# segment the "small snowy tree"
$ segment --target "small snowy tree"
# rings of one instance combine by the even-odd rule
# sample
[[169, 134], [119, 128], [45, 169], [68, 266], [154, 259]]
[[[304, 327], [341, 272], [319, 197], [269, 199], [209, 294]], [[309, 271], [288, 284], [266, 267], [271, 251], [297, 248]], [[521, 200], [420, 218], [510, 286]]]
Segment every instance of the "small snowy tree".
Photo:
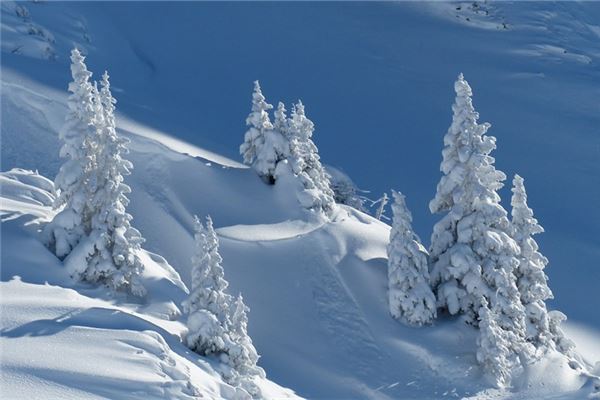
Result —
[[376, 201], [373, 205], [378, 203], [378, 206], [375, 212], [375, 218], [379, 220], [381, 220], [384, 216], [385, 211], [385, 207], [387, 206], [389, 199], [387, 193], [383, 193], [382, 197]]
[[575, 355], [573, 342], [566, 337], [561, 327], [562, 322], [566, 320], [566, 316], [559, 311], [548, 311], [545, 301], [554, 297], [547, 283], [548, 279], [544, 271], [548, 261], [539, 251], [539, 247], [533, 236], [544, 232], [527, 203], [527, 196], [523, 178], [516, 174], [513, 181], [511, 205], [512, 205], [511, 222], [513, 235], [521, 250], [518, 267], [515, 271], [520, 297], [526, 311], [527, 339], [537, 350], [536, 357], [540, 357], [549, 349], [555, 349], [573, 359]]
[[54, 183], [58, 193], [53, 207], [57, 210], [62, 208], [45, 228], [43, 233], [44, 239], [49, 248], [61, 259], [67, 256], [79, 242], [91, 229], [91, 214], [87, 207], [88, 189], [88, 181], [95, 168], [95, 154], [96, 148], [95, 138], [99, 123], [94, 100], [93, 86], [90, 82], [91, 74], [85, 64], [85, 58], [76, 48], [71, 51], [71, 72], [73, 80], [69, 85], [68, 89], [71, 93], [68, 99], [68, 110], [63, 128], [58, 135], [63, 144], [60, 151], [60, 157], [67, 159], [61, 167]]
[[499, 326], [497, 319], [499, 315], [496, 309], [490, 309], [486, 299], [482, 297], [480, 309], [478, 313], [480, 330], [477, 342], [478, 347], [476, 356], [479, 363], [497, 386], [502, 388], [510, 385], [513, 370], [519, 367], [519, 359], [512, 349], [511, 341], [515, 339], [513, 334]]
[[218, 240], [211, 218], [207, 217], [205, 227], [196, 216], [194, 222], [195, 251], [192, 257], [192, 288], [189, 296], [183, 303], [184, 311], [188, 314], [186, 343], [189, 348], [202, 355], [214, 355], [232, 368], [225, 376], [229, 383], [242, 387], [254, 397], [260, 396], [260, 389], [251, 381], [254, 376], [265, 377], [265, 372], [257, 365], [258, 355], [247, 332], [248, 320], [247, 316], [248, 308], [243, 302], [241, 295], [235, 300], [226, 291], [229, 283], [225, 280], [222, 260], [218, 248]]
[[90, 238], [93, 242], [84, 262], [79, 262], [74, 267], [79, 279], [94, 282], [103, 282], [114, 289], [129, 288], [133, 294], [141, 296], [146, 293], [139, 279], [143, 266], [137, 253], [144, 241], [139, 232], [131, 226], [132, 216], [125, 211], [130, 200], [125, 196], [132, 190], [124, 182], [124, 176], [129, 175], [133, 164], [121, 156], [128, 153], [127, 145], [129, 141], [117, 135], [114, 112], [116, 101], [111, 93], [108, 73], [104, 72], [101, 83], [102, 87], [99, 93], [94, 88], [96, 111], [102, 116], [97, 118], [103, 122], [96, 138], [97, 145], [95, 173], [90, 176], [87, 203], [92, 213]]
[[[279, 132], [284, 138], [289, 139], [290, 120], [287, 116], [287, 111], [283, 102], [279, 102], [277, 108], [274, 113], [274, 118], [273, 127], [274, 131]], [[285, 157], [289, 156], [289, 149], [286, 152]], [[287, 147], [289, 148], [289, 142]]]
[[566, 314], [556, 310], [548, 312], [548, 322], [550, 334], [557, 350], [567, 356], [573, 361], [576, 357], [574, 342], [567, 338], [561, 326], [563, 322], [567, 320]]
[[288, 161], [292, 171], [302, 184], [304, 189], [298, 196], [301, 205], [307, 209], [324, 211], [327, 214], [333, 210], [335, 204], [334, 199], [334, 194], [330, 186], [330, 182], [329, 177], [320, 161], [317, 147], [312, 140], [314, 125], [312, 121], [306, 117], [304, 106], [300, 100], [293, 108], [291, 120], [289, 122], [290, 155]]
[[259, 398], [261, 394], [260, 390], [252, 381], [254, 377], [266, 378], [264, 370], [257, 365], [259, 356], [247, 331], [248, 320], [247, 313], [249, 309], [244, 303], [240, 293], [232, 306], [231, 328], [228, 334], [230, 341], [228, 344], [228, 352], [229, 364], [236, 370], [239, 375], [237, 378], [238, 384], [255, 398]]
[[225, 341], [225, 331], [230, 327], [229, 310], [232, 297], [225, 293], [228, 284], [224, 277], [224, 272], [221, 265], [222, 259], [218, 252], [218, 243], [210, 217], [207, 217], [207, 226], [205, 227], [196, 215], [194, 221], [194, 236], [195, 246], [192, 258], [192, 282], [190, 294], [183, 304], [183, 309], [188, 315], [188, 333], [186, 337], [186, 343], [189, 348], [202, 355], [220, 354], [226, 352]]
[[243, 374], [247, 374], [254, 375], [258, 374], [264, 376], [264, 371], [257, 367], [257, 362], [259, 357], [248, 334], [247, 330], [248, 320], [247, 313], [250, 309], [244, 304], [242, 295], [239, 294], [234, 303], [232, 313], [230, 335], [233, 341], [238, 345], [235, 352], [230, 352], [230, 357], [236, 370]]
[[521, 299], [526, 311], [527, 319], [527, 338], [535, 347], [544, 351], [550, 347], [552, 338], [550, 331], [547, 308], [545, 303], [547, 299], [553, 298], [552, 293], [547, 284], [547, 277], [543, 270], [549, 261], [538, 250], [538, 245], [532, 236], [544, 231], [535, 218], [532, 209], [527, 206], [527, 196], [523, 178], [516, 174], [513, 180], [511, 206], [512, 204], [512, 224], [513, 236], [520, 248], [519, 265], [515, 272]]
[[[231, 296], [225, 292], [229, 283], [225, 280], [221, 257], [218, 248], [218, 239], [214, 230], [212, 220], [209, 215], [206, 219], [205, 227], [196, 216], [194, 221], [195, 235], [195, 250], [192, 260], [192, 287], [188, 299], [183, 303], [184, 311], [190, 315], [199, 310], [205, 310], [214, 315], [224, 330], [228, 330], [231, 324], [229, 311], [232, 300]], [[193, 331], [188, 337], [188, 346], [198, 352], [202, 354], [202, 349], [195, 350], [196, 345], [189, 339], [194, 337]]]
[[[252, 110], [247, 118], [246, 123], [249, 128], [245, 135], [245, 141], [240, 147], [240, 152], [243, 156], [245, 164], [252, 166], [265, 182], [273, 184], [275, 181], [275, 171], [277, 164], [283, 157], [282, 152], [286, 151], [288, 146], [282, 132], [274, 130], [269, 118], [268, 110], [273, 109], [272, 105], [267, 103], [263, 95], [258, 81], [255, 81], [252, 105]], [[285, 118], [285, 109], [278, 111], [278, 118]], [[282, 121], [278, 121], [280, 129]]]
[[268, 115], [268, 110], [272, 109], [272, 105], [267, 103], [260, 87], [259, 81], [254, 81], [254, 90], [252, 98], [252, 110], [245, 122], [249, 128], [245, 135], [245, 141], [240, 147], [240, 153], [243, 157], [245, 163], [251, 165], [256, 159], [258, 153], [264, 142], [264, 132], [273, 128]]
[[436, 304], [435, 297], [429, 285], [429, 280], [428, 262], [425, 250], [416, 240], [416, 236], [411, 226], [412, 216], [406, 205], [404, 194], [392, 191], [394, 202], [392, 206], [393, 214], [393, 222], [390, 234], [390, 241], [387, 247], [388, 259], [388, 291], [390, 312], [394, 318], [404, 321], [411, 325], [419, 326], [431, 323], [436, 316]]

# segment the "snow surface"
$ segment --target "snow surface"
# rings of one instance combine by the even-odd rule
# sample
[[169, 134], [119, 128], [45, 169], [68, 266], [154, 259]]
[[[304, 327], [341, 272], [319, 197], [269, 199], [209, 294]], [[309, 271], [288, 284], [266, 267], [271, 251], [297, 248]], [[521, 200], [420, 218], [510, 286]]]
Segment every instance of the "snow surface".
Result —
[[[438, 319], [432, 328], [409, 328], [392, 319], [388, 313], [386, 255], [389, 226], [344, 206], [331, 223], [324, 224], [297, 206], [297, 198], [284, 187], [265, 185], [256, 174], [236, 161], [250, 103], [251, 81], [260, 78], [268, 101], [301, 97], [317, 127], [315, 139], [324, 163], [342, 165], [359, 186], [379, 193], [396, 187], [408, 195], [419, 236], [428, 237], [434, 218], [426, 214], [426, 205], [435, 192], [443, 135], [449, 123], [453, 81], [461, 69], [474, 87], [474, 104], [499, 140], [496, 164], [510, 176], [516, 170], [527, 179], [530, 204], [547, 232], [539, 238], [541, 251], [552, 260], [547, 270], [556, 299], [549, 307], [563, 310], [574, 322], [565, 328], [590, 366], [600, 360], [599, 236], [600, 214], [595, 207], [600, 197], [599, 173], [598, 43], [600, 6], [589, 3], [494, 3], [489, 17], [470, 10], [458, 13], [447, 4], [278, 4], [180, 4], [166, 8], [157, 3], [21, 3], [30, 10], [29, 20], [15, 15], [15, 2], [2, 2], [1, 151], [1, 188], [2, 241], [0, 294], [2, 310], [0, 398], [189, 398], [200, 392], [207, 398], [233, 398], [236, 392], [219, 378], [215, 362], [193, 354], [180, 343], [185, 327], [179, 310], [190, 283], [194, 214], [212, 216], [220, 238], [225, 271], [232, 295], [242, 292], [249, 307], [249, 331], [269, 379], [258, 383], [272, 399], [296, 395], [311, 398], [586, 398], [594, 389], [592, 381], [565, 366], [564, 360], [546, 360], [528, 371], [527, 386], [517, 393], [490, 389], [475, 361], [475, 331], [458, 320]], [[142, 301], [70, 280], [61, 263], [40, 243], [36, 228], [52, 217], [50, 181], [14, 167], [35, 170], [53, 180], [59, 166], [57, 133], [64, 122], [69, 49], [76, 43], [86, 49], [95, 80], [108, 67], [117, 101], [119, 132], [130, 138], [134, 171], [130, 177], [132, 222], [147, 240], [141, 253], [148, 296]], [[54, 41], [22, 31], [31, 23], [44, 28]], [[344, 132], [346, 150], [339, 151], [339, 132]], [[45, 56], [48, 42], [56, 60]]]

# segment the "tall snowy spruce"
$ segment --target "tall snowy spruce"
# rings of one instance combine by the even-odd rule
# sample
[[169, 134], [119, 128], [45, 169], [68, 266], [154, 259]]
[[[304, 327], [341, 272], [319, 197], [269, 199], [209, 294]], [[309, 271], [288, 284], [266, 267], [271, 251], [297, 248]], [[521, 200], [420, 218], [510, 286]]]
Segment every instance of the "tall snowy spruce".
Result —
[[[482, 333], [490, 328], [484, 325], [492, 318], [504, 335], [514, 338], [510, 343], [512, 353], [521, 355], [526, 359], [532, 355], [531, 346], [526, 343], [525, 312], [516, 283], [515, 271], [519, 264], [518, 258], [520, 251], [517, 243], [512, 239], [506, 210], [500, 205], [498, 192], [507, 176], [494, 168], [494, 158], [489, 155], [496, 148], [495, 137], [485, 135], [490, 124], [478, 124], [478, 113], [473, 109], [471, 89], [461, 74], [455, 84], [456, 98], [453, 108], [453, 121], [444, 139], [443, 160], [441, 164], [442, 177], [435, 197], [430, 203], [430, 210], [434, 213], [446, 213], [434, 227], [430, 250], [432, 279], [438, 300], [438, 306], [452, 314], [462, 313], [467, 322], [480, 327]], [[493, 312], [490, 318], [484, 318], [479, 314], [486, 303]]]
[[136, 253], [143, 241], [138, 231], [130, 226], [131, 216], [124, 211], [129, 201], [125, 195], [131, 191], [123, 182], [123, 176], [128, 175], [132, 165], [120, 156], [127, 152], [126, 145], [127, 141], [116, 134], [114, 114], [116, 100], [112, 97], [107, 73], [103, 76], [102, 89], [98, 90], [97, 85], [90, 82], [91, 73], [86, 68], [84, 58], [76, 48], [71, 54], [73, 80], [69, 85], [69, 109], [64, 127], [60, 134], [63, 143], [60, 156], [68, 159], [61, 167], [55, 181], [58, 194], [54, 207], [61, 210], [44, 229], [44, 240], [60, 259], [64, 258], [66, 268], [78, 279], [91, 282], [101, 282], [114, 289], [129, 289], [134, 295], [142, 295], [146, 292], [137, 278], [143, 268]]
[[92, 211], [90, 240], [92, 241], [86, 256], [86, 263], [75, 266], [80, 279], [92, 282], [102, 282], [115, 289], [127, 288], [134, 294], [139, 296], [144, 295], [145, 291], [138, 278], [144, 268], [137, 254], [144, 240], [138, 230], [131, 226], [132, 216], [125, 211], [130, 200], [125, 196], [132, 191], [124, 182], [124, 176], [129, 175], [133, 164], [121, 156], [128, 153], [127, 145], [130, 141], [117, 135], [114, 112], [116, 101], [111, 93], [108, 73], [104, 72], [102, 79], [100, 93], [94, 90], [96, 99], [95, 103], [97, 112], [101, 114], [101, 127], [96, 137], [97, 147], [95, 172], [90, 178], [88, 203]]
[[68, 89], [71, 94], [68, 99], [68, 110], [63, 128], [59, 134], [59, 138], [62, 142], [60, 157], [66, 159], [55, 179], [55, 186], [58, 195], [54, 204], [55, 209], [63, 208], [45, 228], [43, 233], [45, 241], [50, 249], [61, 259], [67, 256], [91, 228], [91, 216], [86, 203], [88, 196], [87, 183], [94, 169], [95, 138], [100, 123], [94, 102], [93, 86], [90, 81], [92, 73], [87, 69], [84, 57], [76, 47], [71, 53], [71, 68], [72, 80], [69, 84]]
[[516, 174], [513, 181], [511, 205], [512, 205], [511, 220], [513, 235], [521, 250], [519, 258], [519, 265], [515, 272], [522, 303], [526, 309], [527, 340], [533, 344], [540, 356], [549, 349], [555, 348], [569, 356], [573, 348], [572, 342], [563, 335], [560, 325], [566, 317], [562, 313], [554, 311], [549, 313], [545, 301], [554, 297], [547, 283], [548, 279], [544, 271], [548, 261], [539, 251], [539, 247], [533, 236], [544, 232], [527, 203], [527, 196], [524, 184], [524, 179]]
[[414, 326], [419, 326], [431, 323], [436, 316], [436, 304], [435, 297], [430, 287], [427, 255], [424, 249], [417, 241], [415, 233], [412, 229], [412, 216], [406, 205], [404, 195], [392, 190], [394, 201], [392, 206], [393, 214], [393, 221], [390, 233], [390, 241], [387, 247], [388, 259], [388, 291], [390, 311], [393, 317]]
[[288, 161], [293, 173], [300, 181], [304, 188], [299, 194], [298, 198], [302, 206], [308, 209], [322, 211], [326, 214], [333, 210], [335, 204], [334, 199], [334, 193], [330, 186], [330, 182], [329, 177], [320, 161], [320, 157], [318, 153], [318, 149], [312, 139], [314, 128], [314, 124], [310, 119], [306, 117], [304, 104], [300, 101], [293, 106], [289, 129], [290, 153]]
[[272, 184], [275, 182], [275, 171], [278, 162], [285, 158], [288, 152], [289, 145], [285, 137], [284, 124], [286, 120], [285, 113], [285, 109], [281, 102], [276, 113], [277, 130], [270, 121], [268, 110], [273, 109], [272, 105], [267, 103], [265, 98], [261, 90], [259, 82], [255, 80], [252, 104], [252, 110], [245, 123], [250, 127], [245, 134], [245, 141], [240, 147], [240, 153], [243, 155], [244, 163], [253, 167], [261, 178], [266, 182]]
[[226, 291], [228, 284], [224, 276], [217, 235], [213, 227], [212, 219], [208, 216], [205, 225], [195, 216], [194, 227], [195, 250], [192, 259], [192, 287], [189, 297], [183, 303], [184, 310], [188, 315], [188, 333], [186, 337], [186, 345], [200, 355], [213, 355], [232, 368], [224, 376], [230, 383], [241, 387], [254, 397], [260, 396], [259, 389], [251, 382], [254, 376], [265, 377], [264, 369], [257, 367], [258, 355], [247, 332], [247, 309], [240, 295], [236, 301]]

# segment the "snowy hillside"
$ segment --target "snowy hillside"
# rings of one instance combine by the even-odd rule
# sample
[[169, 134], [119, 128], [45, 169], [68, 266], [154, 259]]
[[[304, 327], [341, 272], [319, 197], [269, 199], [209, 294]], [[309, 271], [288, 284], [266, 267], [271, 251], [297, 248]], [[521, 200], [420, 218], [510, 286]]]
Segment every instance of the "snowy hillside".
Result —
[[[193, 215], [213, 217], [231, 295], [241, 292], [250, 309], [248, 330], [268, 378], [255, 378], [265, 398], [457, 398], [576, 399], [598, 396], [596, 375], [600, 375], [599, 250], [600, 212], [592, 207], [600, 198], [598, 91], [600, 26], [592, 23], [600, 8], [592, 4], [540, 3], [521, 4], [483, 3], [474, 9], [471, 3], [347, 5], [342, 11], [335, 4], [197, 4], [20, 3], [2, 2], [2, 133], [1, 216], [2, 220], [0, 398], [242, 398], [246, 394], [223, 381], [220, 362], [194, 353], [181, 342], [187, 331], [182, 304], [192, 287]], [[348, 206], [338, 206], [329, 220], [302, 209], [292, 188], [283, 181], [267, 186], [237, 155], [250, 105], [251, 82], [259, 77], [269, 100], [302, 98], [317, 128], [315, 136], [324, 163], [337, 166], [376, 196], [392, 188], [402, 189], [414, 214], [416, 230], [428, 246], [434, 217], [425, 214], [427, 203], [435, 193], [443, 134], [449, 125], [453, 81], [460, 70], [473, 79], [476, 106], [498, 129], [497, 163], [507, 174], [517, 171], [528, 179], [530, 200], [547, 231], [540, 239], [542, 251], [551, 259], [547, 273], [556, 299], [549, 304], [570, 316], [565, 328], [586, 368], [573, 368], [562, 354], [554, 353], [528, 368], [509, 391], [494, 389], [475, 360], [477, 331], [459, 318], [439, 317], [431, 327], [411, 328], [390, 317], [387, 293], [387, 247], [390, 226]], [[74, 45], [84, 49], [95, 80], [108, 68], [117, 102], [117, 132], [131, 140], [128, 158], [135, 167], [127, 180], [133, 224], [146, 240], [138, 254], [145, 268], [141, 279], [148, 292], [143, 299], [71, 279], [62, 262], [42, 244], [39, 230], [55, 216], [53, 180], [61, 164], [59, 134], [67, 112], [69, 53]], [[260, 41], [271, 56], [261, 59]], [[503, 204], [508, 207], [508, 190], [502, 190]], [[320, 74], [335, 76], [328, 85]]]

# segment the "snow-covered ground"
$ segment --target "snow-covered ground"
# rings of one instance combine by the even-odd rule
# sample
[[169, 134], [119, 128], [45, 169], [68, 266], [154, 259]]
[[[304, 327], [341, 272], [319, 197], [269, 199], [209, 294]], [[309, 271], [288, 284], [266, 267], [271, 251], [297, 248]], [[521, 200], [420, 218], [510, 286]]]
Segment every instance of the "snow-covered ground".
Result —
[[[105, 67], [113, 75], [120, 133], [130, 138], [134, 171], [126, 182], [132, 187], [130, 211], [144, 238], [144, 281], [149, 293], [143, 301], [71, 281], [60, 262], [41, 243], [36, 229], [51, 218], [52, 184], [48, 179], [20, 169], [1, 174], [1, 398], [192, 398], [200, 393], [208, 398], [233, 398], [236, 391], [219, 377], [217, 364], [191, 352], [179, 341], [185, 329], [180, 307], [191, 281], [193, 214], [212, 216], [220, 238], [224, 267], [232, 295], [241, 292], [251, 309], [249, 330], [269, 379], [258, 382], [266, 396], [279, 398], [296, 395], [309, 398], [586, 398], [594, 389], [590, 380], [571, 369], [558, 357], [531, 367], [517, 393], [492, 390], [475, 362], [475, 331], [458, 320], [439, 319], [429, 328], [408, 328], [391, 319], [387, 310], [386, 261], [389, 226], [351, 208], [342, 208], [330, 224], [313, 218], [298, 206], [295, 196], [283, 187], [267, 185], [235, 159], [249, 105], [251, 81], [260, 77], [268, 92], [287, 99], [301, 94], [318, 126], [315, 138], [325, 162], [341, 166], [363, 187], [379, 192], [398, 186], [408, 197], [420, 233], [426, 241], [433, 218], [423, 212], [437, 184], [442, 138], [450, 119], [451, 83], [460, 69], [474, 81], [475, 105], [498, 129], [499, 149], [496, 155], [500, 169], [526, 176], [532, 206], [548, 232], [539, 242], [551, 262], [548, 271], [557, 300], [551, 303], [576, 321], [565, 328], [590, 366], [600, 360], [600, 268], [600, 213], [593, 207], [600, 200], [598, 155], [600, 151], [599, 69], [600, 7], [589, 4], [543, 3], [515, 4], [487, 3], [484, 11], [472, 9], [471, 3], [349, 5], [341, 11], [336, 5], [183, 4], [172, 6], [105, 3], [2, 3], [2, 170], [29, 168], [52, 180], [59, 166], [57, 134], [65, 117], [69, 50], [75, 43], [89, 51], [88, 64], [97, 78]], [[260, 59], [255, 41], [263, 34], [270, 60]], [[248, 23], [252, 16], [273, 21], [269, 28]], [[317, 73], [337, 73], [327, 86]], [[296, 62], [290, 78], [282, 65]], [[345, 68], [330, 58], [356, 62]], [[160, 22], [168, 25], [163, 29], [149, 29]], [[348, 46], [345, 35], [358, 41]], [[378, 96], [384, 101], [366, 106]]]

